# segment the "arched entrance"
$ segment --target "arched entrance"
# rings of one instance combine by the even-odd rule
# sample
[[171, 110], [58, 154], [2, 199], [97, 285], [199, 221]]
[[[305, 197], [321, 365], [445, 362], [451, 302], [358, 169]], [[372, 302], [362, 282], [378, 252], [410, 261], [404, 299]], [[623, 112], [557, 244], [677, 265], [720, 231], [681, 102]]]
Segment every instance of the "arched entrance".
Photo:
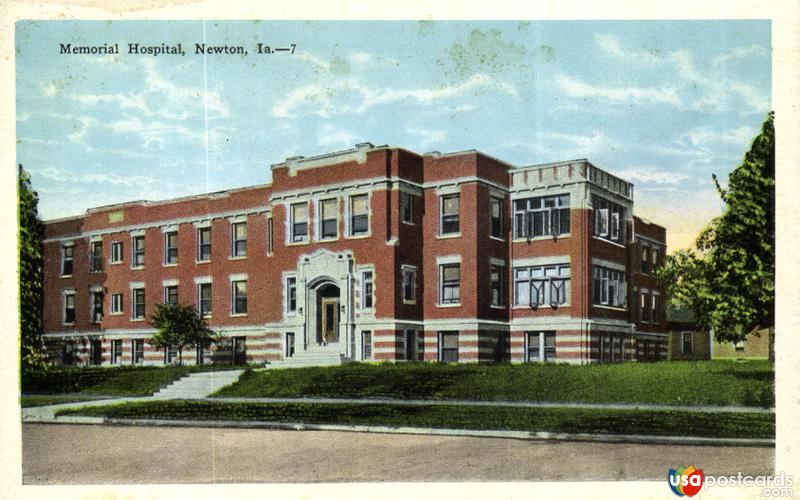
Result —
[[329, 281], [320, 284], [311, 291], [315, 295], [316, 315], [316, 341], [318, 345], [326, 345], [339, 342], [340, 304], [340, 288], [335, 284]]

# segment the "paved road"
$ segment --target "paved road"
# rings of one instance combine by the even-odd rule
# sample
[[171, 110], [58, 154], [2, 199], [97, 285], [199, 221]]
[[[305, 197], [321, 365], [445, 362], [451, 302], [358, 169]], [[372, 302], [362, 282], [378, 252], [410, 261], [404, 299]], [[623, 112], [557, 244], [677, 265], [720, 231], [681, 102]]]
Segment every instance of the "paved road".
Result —
[[663, 480], [669, 467], [692, 464], [702, 467], [706, 474], [769, 474], [774, 463], [774, 448], [609, 444], [572, 442], [537, 442], [506, 439], [376, 434], [319, 431], [312, 432], [234, 429], [160, 428], [82, 425], [23, 424], [23, 484], [174, 483], [396, 481], [587, 480]]

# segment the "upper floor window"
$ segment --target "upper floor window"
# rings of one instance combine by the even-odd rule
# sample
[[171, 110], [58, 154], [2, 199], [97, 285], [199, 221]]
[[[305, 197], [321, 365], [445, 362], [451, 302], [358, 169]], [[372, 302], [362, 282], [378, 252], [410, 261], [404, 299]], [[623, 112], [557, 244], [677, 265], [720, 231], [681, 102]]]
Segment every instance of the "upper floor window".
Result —
[[100, 323], [103, 318], [103, 312], [104, 296], [103, 292], [99, 291], [95, 291], [90, 294], [91, 302], [91, 316], [90, 318], [92, 323]]
[[110, 262], [111, 264], [120, 263], [123, 261], [123, 242], [111, 242], [111, 249]]
[[625, 287], [625, 275], [623, 271], [615, 270], [600, 266], [594, 266], [593, 289], [593, 304], [598, 305], [604, 305], [621, 308], [625, 308], [625, 298], [626, 294]]
[[306, 242], [308, 239], [308, 206], [306, 202], [291, 205], [291, 242], [295, 243], [302, 242]]
[[356, 195], [350, 197], [350, 235], [353, 236], [365, 235], [369, 233], [369, 216], [368, 195]]
[[652, 248], [651, 251], [651, 259], [652, 261], [651, 272], [655, 272], [657, 266], [659, 262], [659, 260], [658, 262], [659, 252], [657, 248]]
[[198, 310], [202, 318], [209, 318], [212, 314], [212, 292], [211, 283], [202, 283], [198, 285]]
[[238, 280], [236, 281], [232, 281], [232, 297], [231, 301], [232, 305], [232, 314], [247, 314], [247, 280]]
[[63, 303], [64, 307], [63, 312], [63, 324], [75, 324], [75, 295], [76, 295], [74, 290], [64, 291], [63, 298]]
[[659, 295], [653, 294], [651, 296], [651, 309], [650, 318], [652, 322], [659, 322], [660, 318], [659, 311]]
[[641, 253], [642, 257], [641, 262], [641, 273], [645, 274], [649, 274], [649, 264], [650, 260], [649, 253], [649, 248], [646, 246], [642, 246]]
[[338, 199], [328, 199], [320, 201], [319, 206], [319, 217], [320, 221], [319, 225], [320, 235], [320, 239], [336, 239], [338, 236]]
[[269, 217], [267, 221], [267, 254], [272, 256], [274, 249], [274, 243], [273, 222], [273, 218]]
[[110, 314], [119, 314], [123, 312], [123, 301], [122, 294], [112, 294], [111, 297]]
[[689, 331], [681, 332], [681, 352], [684, 354], [691, 354], [693, 351], [693, 332]]
[[514, 201], [514, 238], [530, 238], [540, 236], [565, 234], [570, 232], [570, 194], [564, 194], [531, 198]]
[[460, 304], [460, 264], [455, 264], [446, 264], [440, 265], [440, 304]]
[[247, 254], [247, 227], [246, 222], [231, 223], [231, 257], [245, 257]]
[[518, 267], [514, 269], [514, 305], [529, 305], [535, 307], [547, 305], [552, 307], [568, 303], [570, 295], [570, 278], [571, 272], [569, 263], [527, 267]]
[[414, 197], [409, 193], [401, 191], [400, 198], [400, 204], [401, 218], [402, 222], [407, 223], [413, 223], [414, 202]]
[[132, 238], [132, 267], [136, 268], [144, 266], [145, 248], [145, 236], [137, 236]]
[[164, 287], [164, 304], [177, 305], [178, 303], [178, 285], [169, 285]]
[[373, 271], [362, 271], [362, 303], [362, 309], [372, 309], [374, 306], [374, 294]]
[[490, 200], [490, 235], [495, 238], [503, 238], [503, 198], [491, 197]]
[[503, 285], [504, 281], [505, 269], [503, 266], [495, 265], [490, 265], [490, 291], [491, 305], [496, 307], [504, 305], [504, 291], [505, 287]]
[[459, 233], [460, 231], [459, 215], [460, 209], [460, 195], [458, 194], [441, 196], [440, 207], [440, 235]]
[[288, 277], [286, 280], [286, 309], [288, 313], [292, 313], [296, 311], [297, 307], [297, 294], [296, 277]]
[[91, 243], [90, 266], [90, 272], [102, 272], [103, 268], [103, 246], [102, 241], [96, 241]]
[[641, 292], [640, 297], [640, 308], [639, 317], [640, 321], [644, 322], [648, 322], [650, 319], [650, 310], [648, 298], [648, 292]]
[[197, 262], [206, 262], [211, 260], [211, 227], [203, 227], [197, 229]]
[[136, 288], [132, 290], [132, 319], [145, 319], [145, 288]]
[[70, 276], [73, 274], [74, 252], [74, 247], [71, 245], [67, 246], [62, 246], [61, 251], [61, 276]]
[[403, 266], [402, 271], [402, 279], [403, 303], [412, 304], [416, 302], [416, 268], [409, 266]]
[[164, 234], [165, 243], [164, 258], [164, 264], [177, 264], [178, 260], [178, 235], [177, 231], [171, 231]]
[[622, 232], [620, 224], [624, 211], [622, 206], [597, 196], [592, 196], [594, 219], [594, 235], [603, 238], [613, 241], [618, 242], [622, 239]]

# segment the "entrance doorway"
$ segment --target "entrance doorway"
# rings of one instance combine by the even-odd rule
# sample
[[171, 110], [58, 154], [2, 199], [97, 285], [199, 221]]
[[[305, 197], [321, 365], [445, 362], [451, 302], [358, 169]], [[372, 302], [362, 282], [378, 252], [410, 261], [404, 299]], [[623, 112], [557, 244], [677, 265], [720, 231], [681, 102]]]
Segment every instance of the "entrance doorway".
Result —
[[100, 339], [92, 339], [90, 344], [91, 356], [91, 363], [94, 365], [101, 365], [102, 361], [102, 344]]
[[340, 301], [340, 293], [339, 289], [336, 285], [328, 283], [320, 287], [317, 291], [318, 304], [317, 325], [317, 343], [321, 345], [326, 345], [330, 343], [339, 343]]

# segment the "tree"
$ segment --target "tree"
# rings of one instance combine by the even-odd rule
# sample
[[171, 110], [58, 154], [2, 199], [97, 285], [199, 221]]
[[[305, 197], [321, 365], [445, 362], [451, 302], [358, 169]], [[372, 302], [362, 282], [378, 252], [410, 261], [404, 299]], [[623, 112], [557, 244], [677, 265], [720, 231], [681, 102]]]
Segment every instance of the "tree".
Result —
[[44, 231], [44, 226], [38, 214], [38, 195], [31, 187], [30, 174], [18, 165], [18, 192], [19, 206], [18, 210], [19, 264], [20, 326], [20, 356], [22, 370], [43, 366], [41, 339], [42, 325], [43, 281], [42, 242]]
[[197, 312], [194, 306], [189, 304], [156, 304], [155, 311], [150, 320], [150, 324], [158, 331], [147, 341], [157, 349], [173, 346], [179, 351], [179, 364], [182, 364], [182, 352], [184, 348], [205, 345], [216, 341], [214, 334]]
[[737, 342], [755, 329], [774, 326], [775, 240], [775, 163], [774, 116], [771, 112], [741, 163], [730, 175], [727, 189], [722, 189], [715, 174], [713, 180], [725, 206], [722, 214], [714, 219], [700, 234], [696, 241], [697, 252], [685, 249], [669, 256], [664, 265], [657, 271], [673, 303], [692, 306], [699, 327], [712, 327], [717, 340]]

